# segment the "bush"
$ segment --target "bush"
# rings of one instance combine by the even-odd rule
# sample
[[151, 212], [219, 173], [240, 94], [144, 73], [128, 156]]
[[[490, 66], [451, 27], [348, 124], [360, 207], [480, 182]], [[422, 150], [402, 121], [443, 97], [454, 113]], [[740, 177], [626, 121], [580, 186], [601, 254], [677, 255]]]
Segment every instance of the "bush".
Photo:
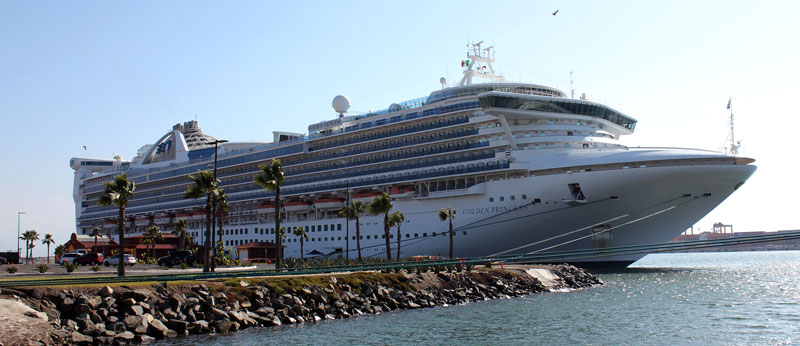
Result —
[[78, 266], [76, 264], [72, 263], [65, 263], [65, 265], [64, 265], [66, 269], [67, 273], [71, 273], [75, 271], [75, 270]]
[[96, 265], [95, 265], [91, 267], [91, 270], [95, 272], [97, 272], [101, 269], [100, 266]]
[[183, 269], [187, 269], [188, 267], [188, 266], [185, 262], [181, 262], [180, 264], [180, 268]]
[[48, 271], [50, 267], [43, 263], [38, 266], [38, 270], [40, 273], [44, 273]]
[[9, 274], [13, 274], [17, 272], [18, 271], [18, 267], [14, 266], [8, 266], [6, 269], [6, 270]]

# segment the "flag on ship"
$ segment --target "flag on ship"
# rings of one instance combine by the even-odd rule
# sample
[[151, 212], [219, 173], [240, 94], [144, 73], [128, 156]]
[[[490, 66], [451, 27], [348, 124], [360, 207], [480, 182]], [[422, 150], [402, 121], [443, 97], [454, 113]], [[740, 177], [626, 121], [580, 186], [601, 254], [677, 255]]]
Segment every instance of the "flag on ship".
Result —
[[730, 109], [731, 107], [731, 101], [732, 101], [729, 97], [729, 101], [727, 105], [727, 109]]

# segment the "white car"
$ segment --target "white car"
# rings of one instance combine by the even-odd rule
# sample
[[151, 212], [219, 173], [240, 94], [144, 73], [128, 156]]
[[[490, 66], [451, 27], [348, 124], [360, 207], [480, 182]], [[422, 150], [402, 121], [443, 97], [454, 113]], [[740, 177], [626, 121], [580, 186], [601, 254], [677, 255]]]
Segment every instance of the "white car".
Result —
[[[106, 260], [102, 263], [107, 267], [112, 265], [116, 265], [115, 266], [119, 264], [119, 255], [115, 255], [104, 259]], [[136, 258], [133, 256], [128, 254], [124, 254], [124, 263], [130, 266], [134, 266], [137, 262]]]
[[67, 253], [60, 257], [57, 263], [59, 264], [74, 263], [75, 259], [81, 256], [80, 254], [76, 253]]

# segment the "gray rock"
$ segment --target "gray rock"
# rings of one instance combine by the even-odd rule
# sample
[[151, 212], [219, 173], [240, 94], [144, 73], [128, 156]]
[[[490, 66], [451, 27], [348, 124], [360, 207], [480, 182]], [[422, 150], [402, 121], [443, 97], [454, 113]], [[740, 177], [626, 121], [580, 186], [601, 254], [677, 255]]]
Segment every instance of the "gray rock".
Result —
[[128, 331], [118, 333], [113, 337], [117, 340], [128, 342], [133, 341], [135, 337], [135, 336], [132, 332]]
[[132, 314], [137, 316], [141, 316], [144, 312], [144, 310], [142, 306], [138, 305], [133, 305], [128, 308], [128, 312]]
[[189, 331], [193, 333], [194, 334], [204, 333], [210, 330], [209, 328], [209, 324], [207, 321], [203, 320], [197, 320], [199, 321], [192, 322]]
[[104, 298], [109, 296], [113, 294], [114, 290], [111, 287], [107, 286], [102, 287], [97, 293], [99, 296]]
[[232, 323], [230, 321], [226, 320], [219, 320], [214, 322], [214, 329], [218, 332], [224, 334], [224, 333], [228, 333], [232, 327]]
[[170, 319], [167, 323], [170, 329], [175, 330], [175, 331], [180, 333], [181, 332], [187, 331], [189, 329], [190, 323], [182, 320], [172, 319]]
[[155, 342], [156, 339], [150, 336], [144, 335], [137, 335], [135, 338], [136, 342], [140, 343], [141, 344], [149, 344]]
[[148, 330], [148, 334], [157, 338], [162, 338], [168, 336], [170, 330], [158, 319], [153, 319], [150, 323]]
[[76, 332], [71, 332], [70, 336], [72, 343], [82, 345], [88, 345], [93, 344], [93, 338], [89, 336]]

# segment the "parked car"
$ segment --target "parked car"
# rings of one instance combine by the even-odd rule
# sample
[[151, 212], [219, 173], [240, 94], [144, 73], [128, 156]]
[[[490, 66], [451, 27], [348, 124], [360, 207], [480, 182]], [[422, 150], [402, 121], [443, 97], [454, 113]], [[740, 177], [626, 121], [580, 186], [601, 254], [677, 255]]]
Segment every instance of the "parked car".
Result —
[[5, 264], [7, 264], [8, 263], [6, 259], [4, 257], [0, 257], [0, 265]]
[[[119, 264], [119, 255], [113, 255], [115, 256], [105, 258], [104, 262], [102, 263], [107, 267], [112, 265], [116, 265], [115, 266]], [[127, 265], [131, 266], [136, 265], [137, 261], [135, 257], [129, 254], [124, 254], [124, 258], [123, 262]]]
[[78, 257], [74, 259], [73, 263], [79, 265], [88, 265], [86, 264], [97, 265], [104, 262], [104, 257], [102, 253], [88, 253], [88, 254]]
[[195, 256], [193, 251], [178, 251], [168, 256], [163, 257], [159, 258], [157, 262], [159, 266], [166, 267], [170, 267], [177, 264], [181, 263], [185, 263], [191, 267], [197, 263], [203, 263], [203, 258], [199, 256]]
[[82, 256], [76, 253], [67, 253], [60, 257], [57, 262], [59, 264], [74, 263], [75, 259]]

